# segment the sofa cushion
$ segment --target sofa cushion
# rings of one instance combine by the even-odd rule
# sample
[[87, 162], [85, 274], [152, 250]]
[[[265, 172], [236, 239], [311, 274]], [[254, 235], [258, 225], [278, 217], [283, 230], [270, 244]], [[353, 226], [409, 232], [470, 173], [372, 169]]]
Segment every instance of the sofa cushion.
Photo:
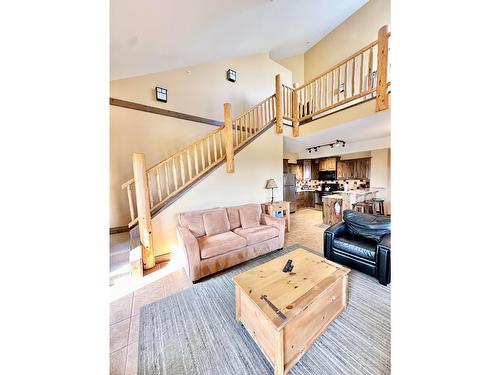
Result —
[[391, 232], [391, 221], [389, 217], [378, 215], [363, 214], [353, 210], [345, 210], [343, 214], [343, 218], [346, 224], [347, 229], [351, 234], [361, 236], [376, 241], [380, 241], [381, 237]]
[[208, 212], [203, 214], [203, 221], [206, 235], [211, 236], [222, 233], [230, 231], [230, 226], [226, 211], [227, 210], [218, 210], [216, 211]]
[[210, 258], [219, 255], [224, 254], [233, 250], [239, 249], [246, 246], [246, 239], [234, 233], [229, 231], [227, 232], [211, 236], [203, 236], [198, 239], [198, 243], [200, 250], [200, 255], [202, 259]]
[[230, 230], [232, 230], [236, 228], [241, 227], [241, 223], [240, 219], [239, 208], [242, 206], [236, 206], [232, 207], [227, 207], [227, 213], [230, 225]]
[[272, 226], [264, 225], [258, 225], [260, 226], [249, 228], [244, 229], [242, 228], [238, 228], [234, 230], [236, 234], [245, 238], [247, 242], [247, 245], [251, 245], [265, 241], [279, 236], [279, 232], [278, 228]]
[[250, 204], [239, 207], [241, 226], [243, 229], [257, 227], [260, 225], [261, 214], [261, 210], [260, 205], [256, 204]]
[[372, 240], [353, 235], [347, 232], [345, 232], [339, 236], [334, 238], [333, 244], [334, 250], [338, 249], [347, 253], [375, 262], [376, 253], [377, 241]]
[[211, 212], [220, 211], [224, 211], [225, 213], [225, 208], [215, 208], [211, 209], [181, 213], [179, 215], [178, 221], [181, 226], [186, 228], [190, 230], [196, 238], [206, 235], [205, 228], [203, 220], [203, 214]]

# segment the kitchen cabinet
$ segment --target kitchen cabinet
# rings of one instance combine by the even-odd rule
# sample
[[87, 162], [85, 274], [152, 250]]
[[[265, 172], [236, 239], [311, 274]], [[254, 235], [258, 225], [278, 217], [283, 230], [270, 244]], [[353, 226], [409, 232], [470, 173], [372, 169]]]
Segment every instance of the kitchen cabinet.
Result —
[[312, 164], [310, 159], [306, 159], [303, 163], [303, 176], [304, 180], [310, 180], [312, 176]]
[[312, 164], [311, 177], [312, 180], [318, 180], [319, 178], [319, 161], [318, 163], [316, 159]]
[[337, 164], [336, 169], [337, 167], [337, 179], [345, 179], [344, 174], [345, 176], [345, 165], [344, 161], [338, 161]]
[[362, 158], [364, 159], [340, 160], [337, 163], [337, 179], [370, 179], [370, 158]]
[[290, 167], [288, 163], [288, 159], [283, 159], [283, 173], [290, 173]]
[[298, 160], [297, 163], [298, 164], [291, 164], [291, 169], [290, 173], [292, 173], [296, 175], [296, 179], [299, 180], [299, 179], [303, 179], [303, 164], [302, 160]]
[[331, 158], [325, 158], [319, 159], [319, 170], [322, 171], [332, 171], [336, 170], [337, 158], [333, 157]]
[[301, 208], [314, 207], [314, 196], [315, 192], [313, 191], [300, 191], [302, 192], [297, 192], [297, 209]]

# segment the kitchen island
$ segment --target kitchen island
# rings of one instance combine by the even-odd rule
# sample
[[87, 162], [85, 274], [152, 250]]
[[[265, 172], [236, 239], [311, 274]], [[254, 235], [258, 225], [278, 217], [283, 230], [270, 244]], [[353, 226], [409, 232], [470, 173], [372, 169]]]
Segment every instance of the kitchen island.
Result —
[[374, 189], [357, 189], [359, 190], [339, 191], [334, 194], [340, 194], [343, 198], [343, 210], [348, 209], [352, 209], [352, 205], [356, 203], [366, 201], [376, 197], [378, 190]]
[[[331, 195], [323, 197], [323, 220], [324, 224], [332, 225], [342, 220], [343, 211], [347, 209], [352, 209], [352, 205], [356, 203], [366, 201], [376, 197], [377, 189], [359, 189], [358, 190], [340, 191], [336, 191]], [[341, 206], [339, 211], [335, 209], [335, 203], [337, 203]]]

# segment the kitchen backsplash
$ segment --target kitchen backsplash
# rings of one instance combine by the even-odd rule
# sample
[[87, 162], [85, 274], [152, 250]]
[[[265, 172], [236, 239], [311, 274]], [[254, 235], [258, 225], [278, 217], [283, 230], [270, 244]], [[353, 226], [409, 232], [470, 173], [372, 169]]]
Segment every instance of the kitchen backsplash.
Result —
[[361, 188], [360, 185], [369, 183], [369, 180], [361, 179], [349, 179], [345, 180], [343, 179], [341, 180], [330, 181], [310, 180], [297, 180], [296, 185], [297, 189], [302, 190], [304, 186], [309, 187], [308, 189], [315, 190], [319, 189], [322, 184], [327, 183], [338, 183], [341, 190], [344, 190], [344, 185], [347, 181], [349, 188], [349, 190], [353, 190]]

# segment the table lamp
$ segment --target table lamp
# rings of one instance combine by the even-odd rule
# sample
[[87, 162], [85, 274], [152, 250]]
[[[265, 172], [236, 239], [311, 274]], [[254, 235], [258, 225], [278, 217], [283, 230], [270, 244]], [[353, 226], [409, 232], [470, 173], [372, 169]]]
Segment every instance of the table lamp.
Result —
[[265, 188], [267, 189], [271, 189], [272, 191], [272, 198], [270, 203], [273, 203], [274, 201], [273, 189], [278, 187], [274, 179], [270, 179], [268, 180], [267, 180]]

